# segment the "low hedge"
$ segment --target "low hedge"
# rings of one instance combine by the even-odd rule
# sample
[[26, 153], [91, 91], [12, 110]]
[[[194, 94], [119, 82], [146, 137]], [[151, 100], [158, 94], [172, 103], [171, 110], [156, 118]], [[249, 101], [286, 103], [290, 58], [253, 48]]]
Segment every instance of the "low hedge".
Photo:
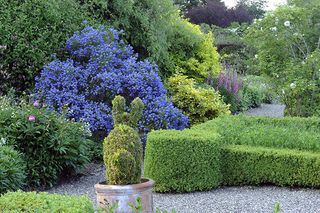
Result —
[[11, 212], [20, 213], [32, 213], [36, 212], [47, 213], [63, 213], [61, 212], [70, 213], [68, 212], [77, 213], [84, 213], [82, 212], [90, 213], [94, 213], [93, 205], [88, 197], [82, 196], [67, 196], [52, 194], [45, 193], [27, 192], [10, 192], [5, 194], [0, 197], [0, 212], [7, 213]]
[[14, 191], [22, 188], [26, 183], [26, 164], [22, 158], [21, 154], [16, 151], [12, 148], [7, 146], [2, 146], [0, 143], [0, 194], [4, 193], [8, 191]]
[[165, 131], [157, 131], [149, 133], [148, 138], [148, 142], [146, 147], [145, 162], [145, 176], [156, 180], [155, 190], [159, 192], [175, 191], [178, 192], [190, 192], [196, 190], [204, 190], [216, 187], [221, 183], [220, 162], [220, 148], [219, 143], [220, 137], [215, 133], [210, 134], [203, 132], [186, 130], [182, 131], [170, 130]]
[[282, 186], [295, 186], [320, 187], [320, 130], [320, 118], [277, 118], [234, 116], [226, 116], [195, 126], [189, 130], [179, 131], [157, 131], [149, 134], [145, 157], [145, 175], [155, 180], [156, 184], [155, 190], [159, 192], [173, 191], [180, 192], [186, 192], [209, 189], [222, 185], [237, 185], [270, 183]]
[[261, 147], [256, 147], [240, 145], [233, 145], [224, 147], [222, 153], [224, 165], [221, 169], [223, 176], [223, 185], [248, 185], [269, 184], [269, 183], [281, 186], [295, 186], [320, 187], [320, 153], [315, 153], [284, 149], [277, 149]]
[[320, 145], [319, 141], [320, 137], [320, 118], [278, 118], [256, 117], [252, 117], [240, 115], [241, 116], [226, 116], [198, 125], [193, 128], [194, 131], [215, 131], [222, 136], [222, 142], [226, 144], [260, 146], [274, 148], [280, 148], [295, 149], [303, 151], [312, 151], [316, 152], [320, 151]]

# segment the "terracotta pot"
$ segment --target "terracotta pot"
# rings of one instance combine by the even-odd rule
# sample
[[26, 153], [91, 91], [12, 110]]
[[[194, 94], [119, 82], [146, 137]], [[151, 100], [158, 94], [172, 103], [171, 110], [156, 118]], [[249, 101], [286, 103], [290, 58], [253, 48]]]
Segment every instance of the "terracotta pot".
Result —
[[104, 182], [96, 184], [95, 188], [97, 196], [97, 201], [98, 207], [107, 208], [105, 207], [111, 206], [115, 203], [117, 203], [119, 208], [114, 212], [118, 213], [123, 212], [128, 213], [133, 212], [128, 204], [131, 203], [136, 204], [136, 199], [140, 196], [143, 209], [142, 212], [145, 213], [153, 213], [153, 208], [152, 189], [154, 185], [154, 181], [150, 179], [142, 178], [141, 183], [129, 185], [108, 185]]

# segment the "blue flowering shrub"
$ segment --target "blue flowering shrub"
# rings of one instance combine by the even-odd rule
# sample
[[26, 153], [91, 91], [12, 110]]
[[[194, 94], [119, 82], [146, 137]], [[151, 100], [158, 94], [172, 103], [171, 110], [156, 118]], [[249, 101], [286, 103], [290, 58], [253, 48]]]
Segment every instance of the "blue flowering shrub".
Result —
[[56, 59], [44, 67], [39, 77], [36, 78], [36, 94], [40, 98], [53, 109], [60, 111], [67, 109], [67, 115], [76, 120], [82, 120], [89, 123], [94, 133], [101, 132], [108, 133], [113, 127], [111, 108], [111, 102], [116, 95], [124, 96], [129, 103], [136, 97], [140, 97], [144, 103], [145, 107], [141, 121], [139, 123], [139, 130], [142, 132], [147, 132], [152, 129], [182, 129], [188, 126], [188, 117], [182, 114], [167, 98], [167, 92], [158, 74], [157, 66], [147, 61], [139, 61], [131, 46], [125, 44], [120, 38], [123, 33], [114, 29], [102, 27], [96, 29], [90, 26], [86, 26], [81, 32], [75, 33], [72, 37], [67, 40], [65, 47], [65, 56]]

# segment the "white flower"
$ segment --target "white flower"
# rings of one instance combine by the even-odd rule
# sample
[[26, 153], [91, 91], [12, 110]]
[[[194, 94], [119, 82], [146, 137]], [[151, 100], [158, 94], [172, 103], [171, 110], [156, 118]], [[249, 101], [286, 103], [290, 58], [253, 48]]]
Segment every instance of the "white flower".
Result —
[[277, 27], [274, 27], [270, 28], [271, 31], [276, 32], [277, 31]]
[[253, 24], [256, 24], [257, 23], [257, 19], [254, 19], [253, 22]]
[[285, 27], [290, 27], [290, 21], [285, 21], [284, 24]]
[[282, 88], [282, 93], [285, 94], [285, 90], [283, 89]]
[[258, 57], [258, 55], [256, 53], [254, 57], [257, 59]]
[[290, 84], [290, 86], [293, 90], [294, 89], [296, 88], [296, 84], [294, 82]]

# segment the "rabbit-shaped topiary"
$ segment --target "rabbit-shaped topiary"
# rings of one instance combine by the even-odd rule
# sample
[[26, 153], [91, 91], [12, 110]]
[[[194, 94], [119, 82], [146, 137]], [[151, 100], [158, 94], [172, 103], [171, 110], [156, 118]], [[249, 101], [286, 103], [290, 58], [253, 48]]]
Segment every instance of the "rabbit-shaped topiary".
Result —
[[114, 123], [114, 128], [106, 138], [105, 138], [103, 147], [104, 153], [104, 161], [106, 168], [107, 183], [111, 185], [123, 185], [140, 183], [141, 177], [142, 151], [142, 147], [140, 138], [136, 128], [137, 128], [137, 124], [141, 117], [144, 105], [140, 98], [137, 98], [132, 101], [130, 113], [126, 112], [126, 102], [123, 96], [116, 96], [112, 102], [113, 107], [112, 112]]

